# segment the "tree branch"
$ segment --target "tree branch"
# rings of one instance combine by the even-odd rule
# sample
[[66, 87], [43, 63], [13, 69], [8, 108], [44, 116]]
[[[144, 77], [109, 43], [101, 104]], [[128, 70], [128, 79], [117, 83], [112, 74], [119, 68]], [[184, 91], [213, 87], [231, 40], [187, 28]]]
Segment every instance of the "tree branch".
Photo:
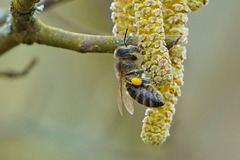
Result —
[[11, 11], [13, 12], [13, 16], [17, 15], [21, 15], [30, 14], [34, 11], [32, 10], [35, 10], [35, 4], [39, 2], [41, 0], [12, 0], [12, 4], [11, 7], [12, 7]]
[[[109, 36], [92, 35], [75, 33], [66, 31], [61, 29], [48, 26], [44, 24], [39, 20], [37, 20], [35, 26], [36, 31], [37, 29], [35, 42], [39, 44], [44, 44], [50, 46], [68, 49], [82, 53], [90, 52], [101, 53], [113, 53], [116, 48], [121, 45], [123, 45], [123, 37]], [[167, 47], [170, 48], [174, 45], [180, 37], [181, 35], [177, 36], [169, 36], [166, 41], [167, 43]], [[137, 45], [138, 43], [138, 36], [132, 36], [128, 42], [128, 45]]]
[[[82, 34], [70, 32], [57, 28], [46, 25], [39, 20], [34, 13], [36, 9], [36, 4], [41, 0], [12, 0], [11, 6], [11, 10], [12, 16], [11, 21], [7, 22], [4, 26], [0, 28], [0, 55], [20, 43], [31, 44], [35, 43], [42, 44], [55, 47], [63, 48], [83, 53], [89, 52], [102, 53], [113, 53], [118, 46], [123, 45], [123, 37], [107, 36], [92, 35]], [[181, 35], [173, 37], [166, 37], [167, 47], [170, 48], [176, 43]], [[137, 45], [138, 41], [138, 37], [134, 35], [130, 40], [128, 44], [131, 45]], [[48, 0], [49, 4], [47, 5], [52, 5], [58, 2], [68, 0], [58, 0], [55, 3], [54, 0]]]
[[[116, 48], [120, 45], [123, 45], [123, 37], [107, 36], [90, 35], [84, 34], [80, 34], [66, 31], [56, 28], [48, 26], [44, 24], [39, 20], [38, 20], [35, 25], [37, 30], [36, 34], [36, 38], [35, 42], [41, 44], [43, 44], [56, 47], [63, 48], [83, 53], [89, 52], [108, 53], [113, 53]], [[137, 45], [137, 37], [133, 37], [130, 41], [129, 44]]]
[[0, 56], [7, 51], [19, 44], [15, 39], [13, 33], [10, 32], [12, 32], [11, 29], [11, 24], [10, 22], [6, 22], [6, 24], [5, 24], [1, 27], [0, 28]]
[[0, 36], [0, 56], [6, 52], [19, 44], [17, 41], [16, 42], [12, 35], [5, 36], [1, 35]]
[[[44, 10], [49, 9], [60, 3], [65, 2], [69, 2], [74, 0], [40, 0], [39, 4], [38, 2], [37, 5], [38, 6], [44, 5], [42, 6], [44, 6]], [[9, 15], [9, 13], [7, 9], [5, 8], [0, 7], [0, 26], [6, 22], [6, 20]]]

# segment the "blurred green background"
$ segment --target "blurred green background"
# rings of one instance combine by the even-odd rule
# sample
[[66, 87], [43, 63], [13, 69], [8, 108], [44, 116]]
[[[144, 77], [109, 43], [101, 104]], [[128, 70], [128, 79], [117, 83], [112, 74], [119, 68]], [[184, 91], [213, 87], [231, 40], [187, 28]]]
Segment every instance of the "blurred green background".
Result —
[[[185, 67], [184, 85], [182, 89], [182, 94], [176, 107], [176, 113], [170, 131], [171, 135], [164, 144], [158, 147], [154, 147], [143, 143], [139, 137], [145, 108], [136, 103], [135, 114], [131, 117], [126, 111], [123, 117], [119, 114], [116, 101], [116, 80], [113, 68], [113, 54], [96, 54], [92, 53], [82, 54], [76, 52], [35, 44], [30, 46], [21, 45], [11, 50], [0, 58], [0, 71], [9, 69], [22, 70], [33, 57], [37, 57], [40, 61], [28, 76], [20, 79], [10, 79], [0, 78], [0, 160], [74, 160], [78, 159], [87, 160], [97, 159], [102, 160], [156, 160], [160, 159], [169, 160], [194, 160], [213, 159], [224, 160], [228, 159], [235, 160], [240, 159], [240, 128], [239, 124], [240, 120], [240, 70], [240, 46], [239, 42], [240, 30], [240, 0], [210, 0], [209, 5], [196, 12], [189, 14], [189, 20], [187, 24], [190, 30], [187, 59], [184, 63]], [[75, 0], [65, 4], [61, 4], [48, 11], [40, 14], [42, 21], [50, 25], [77, 32], [93, 34], [110, 35], [113, 25], [110, 18], [111, 11], [109, 9], [112, 0], [83, 0], [79, 1]], [[9, 0], [0, 0], [0, 7], [9, 7]]]

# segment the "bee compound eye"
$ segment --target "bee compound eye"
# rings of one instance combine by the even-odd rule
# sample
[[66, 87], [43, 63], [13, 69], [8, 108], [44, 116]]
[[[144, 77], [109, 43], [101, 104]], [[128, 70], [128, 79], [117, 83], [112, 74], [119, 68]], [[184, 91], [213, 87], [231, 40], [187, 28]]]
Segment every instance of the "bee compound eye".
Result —
[[140, 86], [142, 84], [142, 80], [139, 78], [135, 77], [131, 79], [131, 83], [136, 86]]
[[121, 49], [120, 51], [119, 49], [119, 53], [120, 57], [121, 55], [125, 55], [125, 54], [129, 53], [129, 49]]

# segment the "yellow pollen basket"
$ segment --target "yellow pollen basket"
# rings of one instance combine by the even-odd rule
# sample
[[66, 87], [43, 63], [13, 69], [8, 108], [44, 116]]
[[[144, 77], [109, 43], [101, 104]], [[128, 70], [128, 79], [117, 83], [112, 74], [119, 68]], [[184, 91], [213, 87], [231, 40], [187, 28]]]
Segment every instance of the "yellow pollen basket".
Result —
[[140, 86], [142, 84], [142, 80], [139, 78], [134, 77], [134, 78], [131, 79], [131, 83], [136, 86]]

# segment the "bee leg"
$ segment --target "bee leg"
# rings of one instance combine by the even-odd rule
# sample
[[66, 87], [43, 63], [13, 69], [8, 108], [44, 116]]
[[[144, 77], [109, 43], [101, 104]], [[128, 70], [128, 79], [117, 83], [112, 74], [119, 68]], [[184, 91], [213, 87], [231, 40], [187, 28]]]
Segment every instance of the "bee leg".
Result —
[[149, 79], [142, 79], [142, 84], [144, 85], [148, 85], [154, 82], [153, 80]]
[[125, 74], [127, 75], [140, 74], [144, 73], [144, 70], [132, 70], [134, 71], [130, 71]]
[[125, 44], [128, 44], [129, 39], [130, 41], [131, 36], [129, 36], [125, 42]]
[[131, 82], [131, 78], [128, 77], [124, 78], [128, 81], [126, 82]]
[[[154, 83], [154, 81], [150, 79], [141, 79], [142, 81], [142, 85], [148, 85]], [[126, 77], [127, 82], [130, 82], [131, 83], [132, 78], [128, 77]]]
[[37, 59], [33, 59], [26, 67], [23, 71], [19, 72], [9, 71], [5, 72], [1, 72], [0, 70], [0, 77], [4, 77], [11, 78], [21, 77], [27, 75], [32, 68], [34, 67], [37, 62]]

